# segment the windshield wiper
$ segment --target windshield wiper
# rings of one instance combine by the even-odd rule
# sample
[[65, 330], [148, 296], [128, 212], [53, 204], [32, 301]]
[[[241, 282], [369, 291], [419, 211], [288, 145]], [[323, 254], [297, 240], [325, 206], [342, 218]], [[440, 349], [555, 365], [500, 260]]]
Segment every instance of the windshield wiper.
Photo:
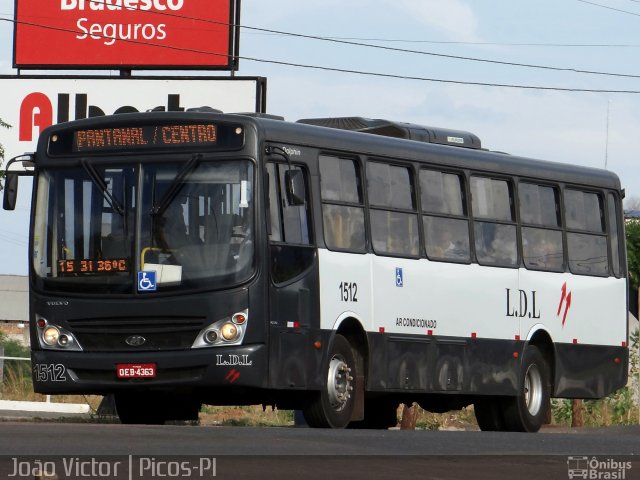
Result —
[[101, 191], [105, 199], [116, 212], [122, 216], [124, 216], [124, 209], [122, 205], [112, 194], [108, 189], [107, 185], [103, 178], [98, 173], [93, 166], [85, 159], [81, 159], [80, 162], [92, 181]]
[[151, 211], [151, 215], [162, 215], [174, 199], [182, 186], [186, 177], [195, 170], [202, 158], [202, 154], [194, 154], [188, 162], [186, 162], [182, 169], [179, 171], [169, 187], [159, 202], [152, 207]]

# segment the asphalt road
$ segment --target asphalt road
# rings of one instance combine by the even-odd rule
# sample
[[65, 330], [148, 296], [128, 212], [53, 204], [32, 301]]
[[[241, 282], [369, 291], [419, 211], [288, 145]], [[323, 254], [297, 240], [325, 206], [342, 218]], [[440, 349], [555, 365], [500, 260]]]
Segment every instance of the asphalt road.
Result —
[[[59, 480], [74, 478], [212, 478], [216, 478], [279, 479], [302, 478], [306, 480], [334, 478], [375, 480], [388, 478], [471, 479], [567, 479], [570, 472], [579, 478], [640, 479], [640, 427], [568, 430], [548, 429], [536, 434], [525, 434], [494, 432], [466, 432], [331, 430], [300, 428], [269, 428], [186, 426], [128, 426], [116, 424], [78, 424], [2, 422], [0, 428], [0, 478], [33, 478], [34, 468], [47, 464], [55, 468]], [[215, 472], [198, 467], [215, 465]], [[112, 467], [117, 464], [121, 469], [115, 472]], [[96, 470], [102, 462], [103, 471]]]

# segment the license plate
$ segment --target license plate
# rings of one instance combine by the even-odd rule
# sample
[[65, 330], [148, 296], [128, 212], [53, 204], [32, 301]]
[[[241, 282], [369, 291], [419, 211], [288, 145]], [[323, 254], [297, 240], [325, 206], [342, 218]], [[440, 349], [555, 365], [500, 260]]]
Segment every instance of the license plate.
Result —
[[116, 366], [117, 374], [117, 378], [154, 378], [156, 375], [156, 364], [119, 364]]

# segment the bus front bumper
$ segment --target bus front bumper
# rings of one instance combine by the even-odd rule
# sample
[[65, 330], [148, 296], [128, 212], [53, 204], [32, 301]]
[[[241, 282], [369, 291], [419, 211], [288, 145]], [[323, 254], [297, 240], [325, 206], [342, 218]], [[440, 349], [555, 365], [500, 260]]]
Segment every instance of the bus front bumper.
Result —
[[104, 394], [118, 391], [148, 389], [191, 389], [236, 387], [263, 388], [267, 386], [268, 372], [268, 356], [266, 345], [206, 348], [176, 351], [132, 352], [90, 352], [32, 351], [32, 367], [35, 392], [47, 394]]

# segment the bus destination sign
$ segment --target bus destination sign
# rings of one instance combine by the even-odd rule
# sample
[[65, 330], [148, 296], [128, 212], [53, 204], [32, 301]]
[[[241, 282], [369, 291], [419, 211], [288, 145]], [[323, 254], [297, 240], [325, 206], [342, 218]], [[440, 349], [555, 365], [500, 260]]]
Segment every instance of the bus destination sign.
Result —
[[181, 124], [175, 125], [136, 126], [126, 127], [78, 130], [73, 133], [72, 153], [109, 150], [108, 151], [154, 148], [160, 148], [188, 146], [192, 147], [215, 146], [217, 142], [217, 127], [213, 124]]

